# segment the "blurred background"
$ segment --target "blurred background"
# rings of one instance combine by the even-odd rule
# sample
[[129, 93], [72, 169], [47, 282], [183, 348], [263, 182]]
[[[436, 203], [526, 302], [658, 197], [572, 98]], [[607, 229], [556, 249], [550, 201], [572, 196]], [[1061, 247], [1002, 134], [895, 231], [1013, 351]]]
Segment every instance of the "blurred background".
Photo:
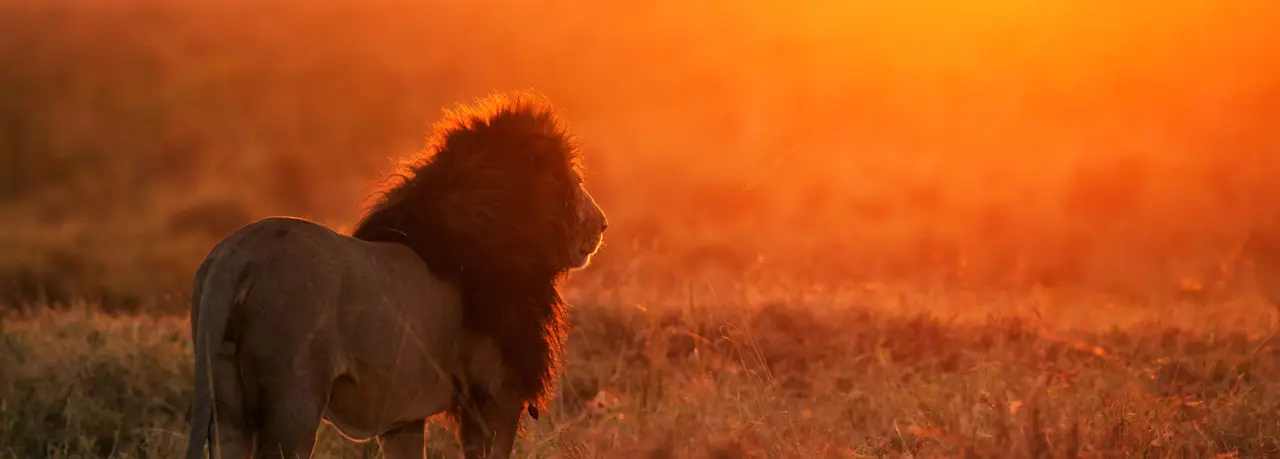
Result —
[[716, 275], [747, 283], [846, 285], [875, 282], [951, 290], [1080, 289], [1139, 299], [1236, 295], [1250, 280], [1237, 274], [1233, 255], [1251, 224], [1279, 214], [1280, 121], [1280, 5], [1264, 2], [923, 1], [685, 2], [516, 1], [356, 2], [133, 0], [55, 2], [0, 0], [0, 301], [5, 308], [86, 300], [114, 311], [184, 311], [192, 271], [217, 240], [245, 222], [275, 214], [302, 216], [344, 229], [355, 221], [378, 180], [423, 147], [427, 127], [447, 107], [496, 90], [536, 89], [554, 101], [584, 143], [589, 187], [612, 219], [610, 233], [594, 267], [580, 274], [605, 286], [638, 281], [655, 289]]

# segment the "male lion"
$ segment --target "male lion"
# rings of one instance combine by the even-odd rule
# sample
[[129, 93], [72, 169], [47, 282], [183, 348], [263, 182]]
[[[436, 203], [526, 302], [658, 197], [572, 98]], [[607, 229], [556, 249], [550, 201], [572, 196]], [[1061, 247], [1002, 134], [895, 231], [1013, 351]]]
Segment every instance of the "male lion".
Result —
[[272, 217], [248, 224], [221, 241], [201, 264], [194, 277], [192, 312], [196, 386], [188, 459], [200, 458], [209, 439], [213, 458], [309, 457], [322, 419], [356, 441], [376, 438], [387, 458], [424, 457], [426, 420], [442, 412], [455, 421], [465, 457], [509, 457], [524, 409], [534, 416], [551, 392], [567, 326], [559, 288], [570, 270], [585, 266], [601, 242], [607, 218], [583, 187], [577, 145], [546, 103], [526, 95], [492, 97], [448, 113], [434, 128], [424, 156], [409, 164], [348, 237], [303, 219]]

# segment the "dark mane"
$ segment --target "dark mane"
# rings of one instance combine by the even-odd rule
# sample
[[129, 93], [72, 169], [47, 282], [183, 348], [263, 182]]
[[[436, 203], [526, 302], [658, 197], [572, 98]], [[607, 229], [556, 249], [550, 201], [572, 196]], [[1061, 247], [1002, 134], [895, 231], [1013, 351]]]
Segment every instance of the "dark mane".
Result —
[[406, 164], [351, 234], [357, 239], [402, 243], [413, 249], [437, 275], [460, 284], [464, 300], [464, 324], [468, 330], [495, 340], [518, 391], [527, 402], [541, 404], [550, 391], [566, 331], [565, 304], [558, 290], [571, 262], [566, 249], [572, 243], [577, 216], [571, 204], [581, 180], [577, 143], [553, 113], [550, 103], [528, 94], [490, 96], [470, 106], [458, 106], [433, 126], [424, 153]]

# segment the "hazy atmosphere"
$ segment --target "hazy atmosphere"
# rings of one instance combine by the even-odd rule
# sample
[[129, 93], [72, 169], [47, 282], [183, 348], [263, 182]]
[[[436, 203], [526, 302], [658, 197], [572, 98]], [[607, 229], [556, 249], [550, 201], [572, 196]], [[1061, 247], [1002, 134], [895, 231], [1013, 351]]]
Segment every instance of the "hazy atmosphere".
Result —
[[[603, 246], [588, 268], [574, 273], [565, 290], [572, 320], [559, 396], [516, 444], [516, 457], [1274, 457], [1280, 454], [1280, 360], [1272, 278], [1250, 269], [1269, 262], [1240, 249], [1255, 228], [1271, 228], [1280, 242], [1280, 6], [1264, 2], [897, 1], [731, 2], [442, 1], [438, 2], [143, 1], [43, 2], [0, 0], [0, 458], [177, 457], [187, 441], [192, 379], [188, 302], [195, 268], [219, 240], [247, 222], [287, 214], [348, 231], [398, 162], [418, 153], [443, 109], [498, 91], [532, 90], [550, 99], [581, 142], [588, 188], [610, 219]], [[325, 426], [314, 457], [379, 457], [377, 444], [353, 444]], [[451, 435], [431, 436], [433, 458], [452, 452]]]

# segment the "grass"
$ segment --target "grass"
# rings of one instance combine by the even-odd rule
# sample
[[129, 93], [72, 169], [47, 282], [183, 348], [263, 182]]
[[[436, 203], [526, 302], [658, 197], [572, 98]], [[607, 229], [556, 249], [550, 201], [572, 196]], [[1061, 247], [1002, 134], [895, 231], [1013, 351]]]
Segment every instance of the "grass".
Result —
[[[600, 301], [602, 287], [588, 279], [570, 293], [577, 303], [560, 397], [518, 444], [520, 457], [1236, 457], [1265, 457], [1280, 454], [1280, 350], [1263, 340], [1266, 329], [1243, 319], [1260, 304], [1221, 305], [1238, 320], [1188, 327], [1142, 321], [1095, 323], [1092, 329], [1062, 326], [1055, 313], [1094, 307], [1087, 301], [1039, 293], [1020, 298], [993, 298], [985, 307], [959, 306], [937, 296], [883, 288], [821, 293], [786, 300], [742, 292], [740, 303], [672, 300], [641, 306], [626, 300]], [[192, 374], [186, 318], [174, 316], [111, 316], [83, 307], [32, 315], [10, 315], [4, 320], [0, 352], [0, 456], [6, 458], [177, 457], [185, 443]], [[316, 457], [376, 457], [376, 447], [347, 442], [326, 426], [320, 434]], [[441, 454], [451, 448], [447, 431], [438, 431], [432, 440]], [[1045, 313], [1021, 313], [1030, 302]]]

